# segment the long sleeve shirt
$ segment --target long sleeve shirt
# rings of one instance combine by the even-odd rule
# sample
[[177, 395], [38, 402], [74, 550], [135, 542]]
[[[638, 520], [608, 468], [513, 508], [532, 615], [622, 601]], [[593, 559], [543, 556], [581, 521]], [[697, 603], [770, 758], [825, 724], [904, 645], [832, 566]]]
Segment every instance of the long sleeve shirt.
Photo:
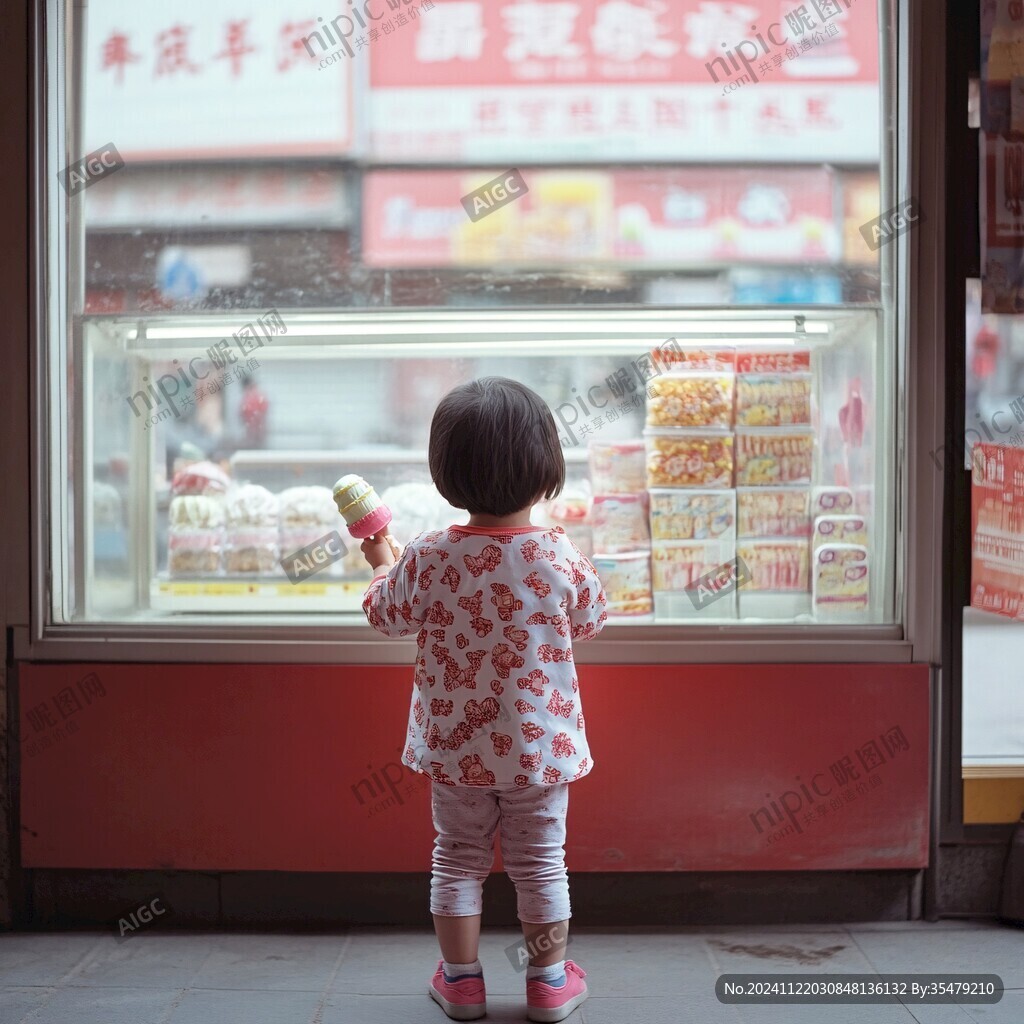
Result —
[[574, 781], [591, 771], [593, 760], [587, 742], [580, 689], [573, 659], [573, 642], [594, 637], [606, 623], [605, 594], [593, 566], [559, 528], [533, 527], [498, 530], [461, 526], [422, 535], [407, 546], [397, 564], [369, 585], [362, 606], [372, 627], [390, 637], [416, 634], [417, 656], [403, 763], [442, 784], [509, 787]]

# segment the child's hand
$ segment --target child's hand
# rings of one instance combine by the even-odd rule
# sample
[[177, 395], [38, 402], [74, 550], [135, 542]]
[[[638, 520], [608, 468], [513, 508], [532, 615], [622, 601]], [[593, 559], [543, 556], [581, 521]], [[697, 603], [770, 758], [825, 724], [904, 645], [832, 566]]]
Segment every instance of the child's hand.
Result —
[[372, 570], [376, 571], [381, 568], [388, 569], [396, 563], [401, 553], [394, 541], [389, 535], [378, 534], [364, 540], [361, 545], [361, 550]]

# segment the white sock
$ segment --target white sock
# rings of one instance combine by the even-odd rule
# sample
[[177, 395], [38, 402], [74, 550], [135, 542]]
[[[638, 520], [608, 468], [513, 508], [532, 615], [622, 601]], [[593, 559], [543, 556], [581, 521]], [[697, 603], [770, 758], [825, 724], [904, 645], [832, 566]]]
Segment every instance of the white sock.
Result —
[[465, 964], [450, 963], [443, 960], [443, 969], [444, 973], [449, 980], [459, 976], [468, 975], [478, 975], [482, 974], [482, 967], [478, 958], [471, 963]]
[[565, 959], [554, 964], [543, 966], [533, 966], [531, 965], [527, 967], [527, 980], [539, 980], [550, 984], [559, 980], [565, 974]]

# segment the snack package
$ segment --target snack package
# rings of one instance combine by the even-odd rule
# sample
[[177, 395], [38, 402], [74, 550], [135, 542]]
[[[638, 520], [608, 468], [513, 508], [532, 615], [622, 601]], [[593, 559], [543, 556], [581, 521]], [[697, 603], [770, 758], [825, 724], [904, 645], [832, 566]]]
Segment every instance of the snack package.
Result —
[[809, 592], [809, 572], [810, 546], [807, 539], [741, 540], [737, 542], [737, 553], [750, 570], [752, 579], [746, 586], [747, 590], [762, 592]]
[[810, 374], [745, 374], [738, 376], [736, 384], [736, 426], [773, 427], [811, 424], [811, 394], [812, 378]]
[[689, 372], [696, 371], [733, 376], [736, 371], [736, 351], [730, 348], [700, 349], [683, 349], [674, 337], [651, 352], [651, 359], [655, 368], [661, 372]]
[[591, 529], [588, 518], [591, 503], [590, 488], [586, 480], [569, 482], [557, 497], [539, 506], [537, 522], [560, 526], [571, 541], [579, 548], [581, 552], [589, 557], [594, 549]]
[[631, 553], [600, 555], [594, 556], [593, 563], [606, 594], [608, 616], [637, 616], [650, 614], [653, 610], [650, 565], [650, 552], [644, 551]]
[[[337, 507], [330, 489], [320, 486], [300, 486], [284, 490], [277, 496], [280, 522], [280, 549], [283, 558], [319, 540], [334, 530], [341, 531]], [[319, 570], [318, 575], [322, 577], [339, 577], [343, 575], [343, 565], [340, 559]], [[351, 547], [346, 534], [344, 542], [346, 550]]]
[[264, 487], [249, 484], [236, 488], [228, 494], [226, 506], [227, 530], [225, 540], [225, 569], [230, 573], [272, 573], [280, 570], [278, 562], [280, 556], [279, 537], [279, 514], [277, 498]]
[[813, 607], [815, 615], [821, 617], [834, 617], [867, 613], [869, 598], [869, 555], [866, 546], [851, 544], [823, 544], [814, 552], [813, 591]]
[[810, 349], [787, 349], [773, 350], [753, 349], [737, 351], [735, 360], [737, 374], [789, 374], [810, 373], [811, 369]]
[[647, 483], [649, 487], [687, 487], [708, 488], [731, 487], [733, 479], [733, 435], [726, 430], [710, 430], [698, 431], [679, 428], [648, 428], [644, 431], [647, 448]]
[[179, 495], [172, 499], [169, 510], [168, 547], [168, 571], [171, 577], [188, 577], [217, 575], [220, 571], [224, 540], [225, 511], [223, 497], [216, 495]]
[[209, 461], [192, 462], [174, 474], [171, 485], [172, 495], [223, 495], [228, 489], [231, 480], [220, 467]]
[[298, 530], [313, 529], [322, 526], [330, 528], [338, 525], [338, 512], [330, 489], [322, 486], [299, 486], [286, 489], [279, 494], [277, 501], [281, 528]]
[[215, 496], [183, 495], [172, 499], [169, 509], [168, 520], [170, 530], [183, 529], [192, 529], [220, 530], [225, 522], [225, 508], [223, 499]]
[[260, 485], [246, 484], [231, 491], [227, 498], [225, 508], [226, 520], [229, 528], [252, 526], [277, 528], [279, 521], [278, 501], [275, 495]]
[[224, 539], [223, 531], [211, 530], [179, 528], [170, 530], [168, 534], [168, 572], [171, 577], [197, 577], [218, 575], [220, 570]]
[[736, 430], [736, 486], [766, 486], [790, 484], [810, 484], [812, 475], [814, 443], [814, 434], [811, 429], [791, 428], [746, 428]]
[[668, 541], [653, 543], [651, 552], [652, 572], [652, 585], [655, 592], [669, 591], [682, 592], [695, 584], [703, 576], [718, 569], [735, 558], [735, 546], [730, 542]]
[[696, 491], [668, 488], [651, 488], [649, 492], [651, 536], [654, 541], [686, 540], [727, 540], [736, 536], [736, 513], [735, 492], [731, 490]]
[[588, 455], [591, 485], [594, 494], [638, 493], [646, 487], [645, 445], [642, 439], [614, 442], [599, 442], [591, 439], [588, 446]]
[[252, 527], [227, 531], [226, 535], [224, 564], [227, 573], [256, 573], [269, 574], [279, 571], [280, 546], [277, 527]]
[[568, 485], [557, 497], [546, 503], [545, 510], [547, 517], [555, 524], [565, 526], [574, 524], [579, 525], [586, 521], [591, 499], [582, 487], [573, 487]]
[[856, 515], [830, 515], [814, 518], [813, 545], [814, 550], [824, 544], [851, 544], [867, 546], [868, 540], [867, 524], [864, 517]]
[[811, 519], [809, 513], [810, 491], [804, 487], [754, 487], [737, 489], [738, 525], [738, 535], [745, 538], [764, 537], [808, 537], [811, 533]]
[[598, 495], [594, 497], [589, 516], [593, 548], [596, 552], [607, 553], [635, 552], [648, 548], [650, 543], [646, 495], [642, 494], [623, 495]]
[[839, 514], [850, 514], [854, 512], [854, 494], [849, 488], [831, 485], [815, 487], [812, 492], [811, 514], [812, 518], [820, 515]]
[[673, 371], [656, 377], [648, 383], [647, 425], [654, 426], [705, 427], [731, 427], [733, 422], [734, 378], [730, 375], [700, 372], [683, 372]]
[[392, 518], [388, 530], [401, 544], [405, 544], [420, 534], [432, 530], [443, 529], [459, 520], [463, 513], [455, 509], [441, 496], [432, 483], [410, 481], [389, 487], [380, 496], [380, 500], [391, 510]]

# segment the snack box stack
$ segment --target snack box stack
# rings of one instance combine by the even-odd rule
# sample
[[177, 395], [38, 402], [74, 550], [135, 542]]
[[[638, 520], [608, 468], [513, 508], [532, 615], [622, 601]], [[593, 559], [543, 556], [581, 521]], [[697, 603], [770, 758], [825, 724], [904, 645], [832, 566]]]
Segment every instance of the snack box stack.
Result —
[[229, 490], [226, 503], [226, 527], [224, 566], [228, 575], [245, 574], [270, 575], [280, 573], [279, 505], [277, 496], [260, 485], [246, 484]]
[[812, 536], [812, 581], [813, 609], [816, 618], [837, 621], [861, 621], [869, 610], [870, 582], [868, 540], [868, 516], [856, 510], [857, 496], [850, 489], [839, 487], [819, 487], [814, 489], [812, 500], [813, 527]]
[[811, 418], [812, 375], [809, 350], [755, 350], [736, 353], [736, 419], [735, 436], [738, 534], [737, 553], [752, 577], [739, 591], [739, 606], [742, 616], [756, 618], [793, 617], [810, 612], [810, 587], [811, 490], [814, 456], [814, 434]]
[[221, 571], [225, 540], [225, 496], [231, 480], [218, 465], [205, 461], [197, 461], [176, 471], [171, 484], [172, 499], [169, 510], [168, 545], [168, 572], [171, 577], [206, 577], [218, 575]]
[[702, 607], [692, 599], [699, 578], [736, 559], [736, 507], [734, 485], [734, 453], [735, 351], [663, 350], [655, 354], [666, 369], [649, 382], [645, 436], [647, 485], [650, 505], [652, 582], [655, 609], [659, 618], [684, 618], [700, 615], [706, 618], [734, 618], [738, 612], [734, 590]]
[[648, 616], [653, 612], [647, 496], [645, 490], [645, 447], [642, 439], [600, 443], [592, 438], [587, 449], [591, 483], [594, 492], [587, 520], [593, 549], [592, 561], [606, 591], [609, 616], [634, 618]]

